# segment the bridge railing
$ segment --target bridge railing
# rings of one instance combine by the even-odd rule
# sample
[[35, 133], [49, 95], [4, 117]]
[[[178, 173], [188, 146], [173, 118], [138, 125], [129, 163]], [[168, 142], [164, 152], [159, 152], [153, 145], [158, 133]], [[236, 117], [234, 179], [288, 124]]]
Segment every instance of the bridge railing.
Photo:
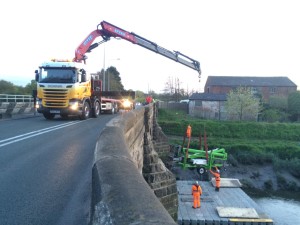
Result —
[[0, 94], [0, 119], [6, 118], [10, 118], [13, 116], [22, 114], [26, 114], [35, 113], [34, 102], [34, 98], [30, 95], [16, 95], [4, 94]]
[[33, 95], [18, 95], [4, 94], [0, 94], [0, 102], [33, 102], [34, 100], [32, 96]]

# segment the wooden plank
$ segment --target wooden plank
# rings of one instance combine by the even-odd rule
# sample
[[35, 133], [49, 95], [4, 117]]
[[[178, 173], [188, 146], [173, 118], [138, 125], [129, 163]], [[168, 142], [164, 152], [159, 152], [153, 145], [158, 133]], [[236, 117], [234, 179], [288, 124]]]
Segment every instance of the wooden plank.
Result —
[[229, 221], [237, 223], [235, 222], [238, 222], [247, 223], [245, 222], [253, 223], [273, 223], [273, 220], [271, 219], [259, 219], [261, 218], [255, 219], [239, 218], [230, 218]]
[[[228, 178], [221, 178], [220, 187], [221, 188], [228, 188], [226, 187], [234, 188], [238, 188], [242, 187], [242, 185], [238, 179]], [[215, 182], [215, 178], [212, 178], [211, 181], [212, 184], [215, 188], [216, 183]]]
[[259, 218], [259, 216], [254, 208], [249, 208], [231, 207], [217, 207], [217, 211], [220, 217], [235, 218]]

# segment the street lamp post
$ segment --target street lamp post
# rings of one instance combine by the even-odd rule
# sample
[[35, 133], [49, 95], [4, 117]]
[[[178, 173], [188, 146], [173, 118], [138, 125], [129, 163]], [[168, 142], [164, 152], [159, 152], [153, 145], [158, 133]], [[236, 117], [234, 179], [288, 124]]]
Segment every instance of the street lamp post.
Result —
[[[106, 73], [106, 67], [105, 63], [106, 63], [105, 46], [105, 41], [104, 44], [104, 56], [103, 61], [104, 59], [103, 66], [103, 77], [102, 88], [104, 92], [106, 90], [105, 86], [106, 88], [106, 76], [107, 78], [107, 90], [109, 90], [109, 77], [108, 75], [110, 74], [107, 74], [107, 77], [105, 73]], [[122, 39], [118, 37], [114, 38], [117, 40], [121, 40]], [[113, 60], [120, 60], [120, 58], [115, 58], [117, 59], [110, 59]]]
[[103, 63], [103, 79], [102, 86], [102, 90], [105, 91], [105, 42], [104, 44], [104, 56], [103, 60], [104, 58]]

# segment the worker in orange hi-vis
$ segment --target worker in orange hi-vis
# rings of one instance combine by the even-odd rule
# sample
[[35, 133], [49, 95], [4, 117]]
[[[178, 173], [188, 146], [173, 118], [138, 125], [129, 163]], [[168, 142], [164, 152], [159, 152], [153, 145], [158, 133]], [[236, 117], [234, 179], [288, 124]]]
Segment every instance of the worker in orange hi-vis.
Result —
[[191, 137], [192, 129], [190, 125], [188, 125], [187, 128], [186, 133], [186, 137], [190, 138]]
[[216, 184], [215, 190], [218, 191], [219, 191], [220, 187], [221, 178], [220, 175], [220, 170], [216, 167], [215, 166], [216, 171], [214, 172], [211, 170], [209, 170], [212, 175], [214, 175]]
[[193, 207], [194, 209], [199, 208], [201, 207], [200, 198], [200, 197], [202, 194], [202, 189], [197, 180], [193, 185], [192, 187], [193, 203]]

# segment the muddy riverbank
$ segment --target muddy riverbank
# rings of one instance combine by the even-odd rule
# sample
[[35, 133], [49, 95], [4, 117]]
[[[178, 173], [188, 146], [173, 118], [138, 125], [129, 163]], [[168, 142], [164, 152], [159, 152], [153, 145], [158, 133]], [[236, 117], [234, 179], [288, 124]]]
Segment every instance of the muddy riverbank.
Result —
[[[286, 192], [290, 192], [294, 194], [300, 193], [300, 180], [296, 178], [286, 171], [275, 171], [271, 164], [267, 165], [241, 165], [233, 166], [229, 164], [221, 169], [221, 178], [232, 178], [239, 179], [242, 184], [242, 188], [247, 192], [255, 192], [253, 193], [262, 192], [264, 195], [264, 192], [269, 193], [276, 194], [276, 192], [281, 193], [282, 191]], [[196, 170], [184, 169], [174, 163], [171, 170], [174, 174], [178, 180], [199, 180], [200, 176]]]
[[[246, 165], [239, 163], [231, 157], [229, 156], [227, 161], [224, 166], [220, 168], [221, 173], [221, 177], [228, 178], [232, 178], [239, 179], [242, 184], [242, 188], [246, 190], [245, 191], [254, 193], [259, 192], [275, 193], [277, 192], [281, 193], [282, 192], [300, 193], [300, 179], [295, 177], [287, 171], [282, 169], [282, 170], [275, 169], [272, 164], [258, 164]], [[167, 164], [171, 165], [169, 169], [175, 174], [177, 180], [199, 180], [204, 179], [198, 173], [196, 169], [184, 169], [175, 162], [170, 159], [172, 162]], [[177, 150], [176, 146], [171, 146], [171, 150], [170, 155], [174, 156]], [[207, 170], [208, 179], [211, 179], [211, 175]], [[298, 194], [299, 198], [300, 200], [300, 194]]]

